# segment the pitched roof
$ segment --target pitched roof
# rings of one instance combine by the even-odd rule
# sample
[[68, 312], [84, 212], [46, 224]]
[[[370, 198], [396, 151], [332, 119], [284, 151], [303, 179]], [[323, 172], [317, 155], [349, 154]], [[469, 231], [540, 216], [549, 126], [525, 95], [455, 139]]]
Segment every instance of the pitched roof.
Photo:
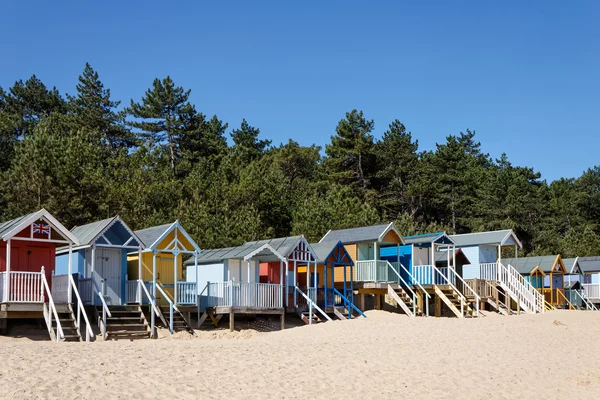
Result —
[[[214, 249], [202, 250], [198, 256], [198, 264], [207, 264], [224, 261], [230, 259], [236, 259], [243, 260], [248, 257], [267, 262], [270, 261], [279, 261], [286, 258], [266, 243], [261, 245], [255, 244], [245, 245], [240, 246]], [[187, 265], [194, 265], [194, 258], [190, 257], [185, 263]]]
[[78, 239], [81, 245], [89, 245], [100, 233], [104, 231], [116, 217], [115, 217], [93, 222], [89, 224], [74, 227], [71, 231]]
[[451, 237], [444, 232], [436, 232], [432, 233], [422, 234], [418, 235], [404, 236], [404, 244], [414, 244], [435, 243], [450, 244], [454, 243]]
[[36, 213], [31, 213], [8, 221], [2, 222], [0, 224], [0, 237], [3, 238], [5, 234], [9, 233], [11, 230], [21, 224], [21, 222], [25, 221], [34, 215]]
[[600, 256], [589, 256], [587, 257], [578, 257], [578, 262], [581, 268], [582, 272], [587, 273], [593, 273], [600, 272]]
[[335, 230], [330, 230], [319, 242], [335, 242], [340, 241], [344, 244], [366, 242], [370, 242], [381, 241], [381, 239], [388, 231], [393, 230], [397, 233], [403, 243], [402, 235], [398, 232], [393, 223], [383, 224], [363, 227]]
[[[335, 249], [337, 245], [342, 243], [338, 241], [336, 242], [332, 242], [326, 241], [328, 242], [311, 243], [310, 245], [315, 252], [317, 256], [317, 261], [320, 263], [324, 263], [331, 254]], [[354, 264], [348, 254], [349, 265]], [[345, 249], [343, 244], [340, 245]]]
[[[278, 238], [247, 242], [243, 245], [263, 245], [268, 244], [280, 254], [285, 257], [289, 257], [291, 253], [295, 250], [301, 240], [307, 241], [303, 236], [292, 236], [286, 237]], [[314, 255], [315, 259], [317, 256], [316, 254], [308, 242], [306, 242], [308, 249]]]
[[473, 233], [450, 235], [451, 239], [455, 242], [456, 246], [464, 247], [465, 246], [488, 245], [494, 245], [517, 244], [519, 247], [523, 246], [511, 229], [506, 230], [490, 231]]
[[172, 222], [168, 224], [160, 225], [140, 230], [136, 230], [135, 233], [144, 244], [146, 248], [150, 248], [173, 224]]
[[509, 264], [513, 266], [519, 273], [524, 274], [528, 274], [532, 272], [537, 266], [545, 273], [550, 273], [554, 266], [557, 261], [558, 255], [552, 255], [550, 256], [540, 256], [517, 258], [502, 259], [502, 263], [507, 265]]
[[564, 265], [568, 273], [574, 274], [578, 274], [581, 269], [581, 266], [579, 262], [579, 257], [575, 257], [577, 258], [568, 258], [562, 259]]
[[23, 230], [29, 225], [43, 218], [45, 220], [55, 229], [52, 229], [56, 232], [68, 242], [75, 245], [79, 244], [78, 239], [46, 210], [42, 208], [41, 210], [7, 221], [0, 223], [0, 238], [5, 240], [9, 239]]

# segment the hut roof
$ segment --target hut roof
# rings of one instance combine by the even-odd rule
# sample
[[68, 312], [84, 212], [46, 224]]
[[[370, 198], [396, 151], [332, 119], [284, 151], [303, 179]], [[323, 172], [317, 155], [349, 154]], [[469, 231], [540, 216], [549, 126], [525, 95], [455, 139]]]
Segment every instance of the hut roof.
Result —
[[385, 235], [390, 231], [394, 231], [399, 237], [401, 242], [404, 243], [402, 236], [397, 230], [393, 222], [392, 223], [386, 224], [352, 228], [335, 230], [330, 230], [319, 242], [335, 242], [340, 241], [344, 244], [366, 242], [372, 242], [379, 241], [381, 242]]
[[508, 245], [515, 244], [522, 248], [522, 245], [516, 236], [516, 234], [510, 229], [506, 230], [490, 231], [483, 232], [452, 235], [450, 236], [457, 246], [463, 247], [465, 246], [488, 245]]

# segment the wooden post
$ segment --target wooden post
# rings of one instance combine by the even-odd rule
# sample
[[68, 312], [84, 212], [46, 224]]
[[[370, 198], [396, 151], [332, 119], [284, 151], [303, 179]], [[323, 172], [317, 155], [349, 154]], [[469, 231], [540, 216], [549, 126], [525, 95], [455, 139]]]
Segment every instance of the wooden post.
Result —
[[199, 276], [198, 257], [198, 253], [197, 249], [194, 253], [194, 263], [196, 274], [196, 291], [197, 313], [197, 320], [199, 321], [201, 316], [200, 305], [200, 292], [203, 288], [199, 288]]
[[10, 280], [11, 258], [11, 240], [9, 239], [7, 240], [6, 255], [6, 278], [4, 282], [4, 297], [3, 301], [7, 303], [10, 297], [9, 295], [10, 287]]
[[289, 263], [287, 258], [286, 257], [285, 266], [285, 304], [284, 302], [285, 307], [289, 307]]
[[[177, 275], [178, 269], [178, 253], [174, 253], [174, 260], [173, 258], [174, 264], [174, 294], [173, 298], [174, 300], [174, 304], [177, 305], [178, 303], [178, 273]], [[171, 331], [173, 329], [172, 325], [171, 327]]]
[[151, 308], [150, 312], [151, 316], [151, 330], [153, 338], [157, 337], [155, 329], [155, 315], [156, 299], [157, 287], [156, 289], [157, 282], [156, 265], [157, 253], [155, 249], [153, 252], [153, 289], [151, 303]]
[[380, 310], [381, 310], [381, 298], [379, 293], [376, 293], [375, 296], [375, 309]]
[[233, 332], [234, 330], [234, 312], [232, 311], [230, 311], [229, 316], [229, 323], [230, 331]]
[[72, 302], [72, 286], [71, 281], [72, 283], [71, 277], [73, 272], [72, 269], [72, 244], [69, 244], [68, 259], [68, 290], [67, 303], [71, 304]]
[[138, 304], [142, 304], [143, 303], [142, 298], [142, 288], [143, 280], [142, 273], [143, 275], [142, 268], [142, 246], [140, 245], [138, 249], [138, 281], [137, 300]]
[[440, 316], [441, 318], [441, 298], [437, 295], [435, 295], [435, 317], [439, 318]]
[[297, 262], [298, 261], [294, 260], [294, 303], [293, 305], [295, 309], [297, 306], [297, 292], [295, 288], [297, 285]]
[[[324, 273], [324, 307], [327, 308], [328, 306], [328, 294], [327, 277], [328, 267], [327, 269], [328, 263], [326, 259], [323, 265]], [[332, 287], [334, 286], [332, 282]]]
[[280, 317], [281, 323], [281, 330], [284, 330], [285, 328], [285, 313], [284, 311], [281, 315], [281, 319]]

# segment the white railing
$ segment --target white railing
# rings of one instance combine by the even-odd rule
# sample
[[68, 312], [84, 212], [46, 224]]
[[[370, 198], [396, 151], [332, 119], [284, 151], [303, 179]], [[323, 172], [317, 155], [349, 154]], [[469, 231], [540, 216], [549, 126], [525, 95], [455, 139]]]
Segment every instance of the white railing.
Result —
[[39, 274], [41, 282], [41, 288], [40, 293], [42, 301], [43, 301], [46, 293], [48, 298], [48, 302], [49, 312], [44, 316], [48, 330], [52, 332], [53, 328], [52, 323], [53, 317], [56, 322], [56, 341], [60, 341], [64, 337], [64, 333], [59, 319], [57, 310], [49, 287], [45, 275], [44, 268], [43, 265]]
[[156, 287], [166, 301], [168, 302], [169, 306], [169, 328], [170, 334], [174, 334], [174, 313], [175, 311], [179, 311], [177, 308], [174, 304], [169, 295], [163, 290], [162, 285], [161, 285], [157, 283]]
[[509, 291], [509, 295], [515, 299], [515, 301], [520, 301], [528, 311], [533, 313], [545, 311], [543, 295], [511, 265], [504, 266], [502, 263], [498, 263], [498, 281], [506, 286]]
[[209, 283], [206, 291], [207, 301], [207, 307], [249, 307], [272, 308], [283, 308], [282, 286], [278, 284], [254, 283], [249, 283], [230, 281], [225, 282]]
[[61, 304], [68, 303], [69, 297], [69, 275], [53, 275], [52, 278], [52, 289], [51, 287], [53, 298], [56, 303]]
[[412, 268], [412, 272], [413, 278], [416, 282], [422, 285], [441, 285], [445, 284], [448, 280], [446, 276], [436, 267], [432, 265], [414, 265]]
[[479, 279], [492, 280], [497, 280], [498, 274], [498, 267], [497, 263], [481, 263], [480, 265], [479, 263], [480, 275]]
[[195, 305], [197, 301], [197, 286], [195, 282], [187, 282], [181, 281], [177, 283], [177, 300], [178, 304], [189, 305]]
[[449, 268], [446, 272], [448, 278], [452, 285], [455, 290], [459, 287], [462, 290], [458, 291], [467, 297], [475, 297], [474, 303], [475, 301], [476, 316], [479, 316], [479, 306], [481, 301], [480, 297], [474, 289], [458, 274], [456, 272], [453, 268]]
[[107, 317], [112, 317], [111, 313], [109, 309], [105, 300], [106, 284], [104, 279], [101, 279], [101, 287], [99, 288], [94, 281], [94, 289], [96, 294], [100, 300], [102, 308], [102, 312], [101, 316], [98, 321], [99, 326], [101, 331], [103, 340], [106, 340], [107, 330]]
[[126, 303], [140, 303], [140, 299], [138, 298], [139, 280], [127, 280], [126, 283]]
[[[398, 284], [403, 284], [404, 288], [410, 292], [412, 300], [412, 311], [413, 317], [416, 316], [416, 312], [417, 300], [415, 293], [410, 286], [404, 279], [398, 271], [397, 268], [388, 261], [388, 269], [392, 272], [391, 275], [395, 275], [394, 277], [398, 282]], [[388, 285], [388, 293], [391, 289], [392, 291], [391, 286]]]
[[73, 288], [73, 292], [75, 295], [77, 311], [76, 322], [77, 329], [80, 336], [81, 336], [81, 319], [82, 315], [85, 323], [86, 337], [86, 342], [89, 342], [91, 337], [92, 338], [95, 336], [85, 311], [84, 304], [80, 296], [73, 278], [72, 275], [68, 275], [69, 280]]
[[600, 284], [593, 283], [591, 284], [584, 284], [582, 285], [584, 294], [590, 301], [597, 302], [600, 298]]
[[80, 296], [84, 304], [93, 304], [93, 284], [91, 278], [87, 278], [83, 279], [78, 279], [78, 288]]
[[309, 310], [309, 324], [311, 325], [313, 321], [312, 314], [313, 316], [313, 308], [317, 310], [326, 320], [331, 321], [333, 320], [314, 302], [301, 290], [300, 290], [298, 286], [295, 286], [294, 289], [296, 293], [300, 294], [300, 296], [304, 298], [307, 302]]
[[414, 276], [402, 263], [398, 262], [396, 262], [392, 263], [392, 265], [399, 270], [401, 269], [402, 270], [410, 277], [411, 281], [411, 285], [413, 285], [418, 286], [428, 299], [425, 299], [426, 316], [429, 316], [429, 299], [431, 299], [431, 295], [427, 292], [421, 284]]
[[311, 287], [307, 289], [307, 293], [306, 293], [312, 302], [316, 303], [317, 301], [317, 288]]
[[[0, 273], [2, 276], [2, 286], [3, 288], [7, 273], [10, 275], [9, 285], [9, 293], [7, 301], [10, 302], [33, 303], [41, 303], [45, 300], [42, 294], [42, 272], [37, 272], [10, 271], [10, 273], [4, 272]], [[2, 294], [2, 300], [4, 300], [4, 291]]]
[[389, 278], [388, 261], [382, 260], [365, 260], [361, 261], [356, 261], [356, 281], [361, 282], [389, 282]]

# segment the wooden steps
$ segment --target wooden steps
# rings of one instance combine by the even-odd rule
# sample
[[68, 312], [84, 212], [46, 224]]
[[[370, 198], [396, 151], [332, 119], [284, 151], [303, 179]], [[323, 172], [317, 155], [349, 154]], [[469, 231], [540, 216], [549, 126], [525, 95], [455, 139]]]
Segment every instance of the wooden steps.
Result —
[[[196, 334], [186, 319], [178, 310], [174, 309], [173, 312], [173, 333], [185, 331], [192, 335], [196, 336]], [[160, 306], [159, 309], [160, 312], [163, 316], [166, 323], [166, 328], [169, 328], [170, 320], [170, 306]], [[163, 320], [163, 318], [160, 319]]]
[[[77, 326], [72, 307], [70, 304], [57, 304], [56, 309], [63, 333], [63, 341], [68, 342], [74, 342], [83, 341], [81, 335]], [[52, 329], [54, 332], [54, 338], [52, 338], [52, 334], [50, 339], [56, 338], [56, 332], [57, 326], [56, 321], [54, 318], [52, 321]]]
[[[297, 309], [296, 313], [298, 316], [305, 324], [310, 325], [311, 323], [310, 317], [310, 313], [309, 311]], [[317, 323], [322, 322], [318, 315], [316, 310], [313, 310], [312, 317], [312, 322], [313, 324]]]
[[435, 293], [458, 318], [471, 317], [471, 318], [476, 317], [475, 312], [468, 303], [465, 303], [463, 307], [464, 311], [464, 316], [461, 312], [461, 302], [463, 301], [455, 290], [450, 287], [442, 287], [435, 285], [434, 286]]
[[[117, 305], [111, 305], [107, 307], [112, 315], [106, 319], [106, 340], [113, 340], [126, 339], [130, 340], [151, 338], [151, 329], [141, 308], [139, 305], [127, 305], [123, 306]], [[102, 306], [95, 307], [97, 317], [100, 321], [102, 314]]]
[[[408, 293], [407, 291], [400, 286], [394, 289], [391, 285], [388, 285], [388, 295], [394, 299], [400, 308], [410, 317], [414, 317], [418, 315], [423, 315], [423, 311], [421, 309], [418, 304], [414, 304], [412, 297]], [[414, 313], [412, 312], [414, 308]]]

